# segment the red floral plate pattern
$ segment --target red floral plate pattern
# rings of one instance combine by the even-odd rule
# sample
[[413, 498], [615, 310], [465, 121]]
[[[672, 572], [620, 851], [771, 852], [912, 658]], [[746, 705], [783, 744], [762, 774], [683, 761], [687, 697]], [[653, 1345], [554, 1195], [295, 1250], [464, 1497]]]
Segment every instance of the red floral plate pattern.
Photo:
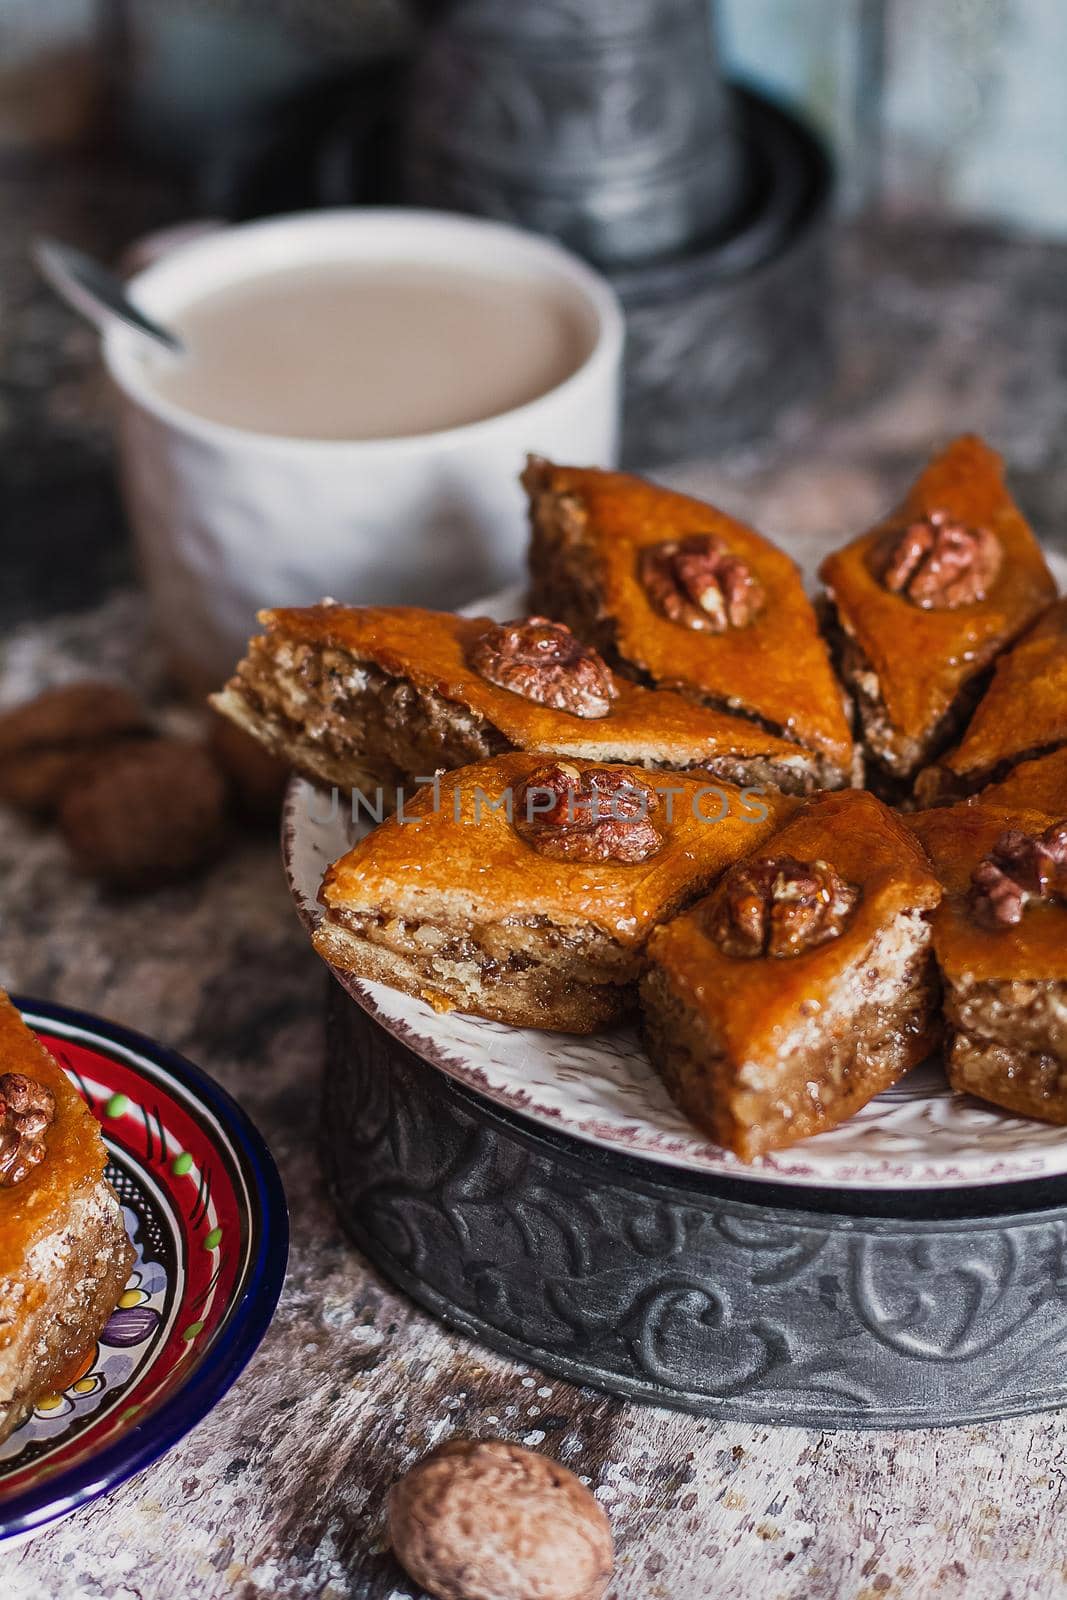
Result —
[[22, 1539], [131, 1476], [168, 1449], [204, 1416], [233, 1382], [266, 1331], [281, 1289], [288, 1249], [288, 1223], [281, 1181], [267, 1148], [245, 1115], [222, 1089], [184, 1059], [119, 1026], [39, 1002], [19, 1001], [22, 1013], [83, 1095], [100, 1123], [109, 1155], [108, 1175], [120, 1199], [136, 1258], [125, 1292], [79, 1374], [62, 1394], [44, 1395], [25, 1422], [0, 1446], [0, 1541]]

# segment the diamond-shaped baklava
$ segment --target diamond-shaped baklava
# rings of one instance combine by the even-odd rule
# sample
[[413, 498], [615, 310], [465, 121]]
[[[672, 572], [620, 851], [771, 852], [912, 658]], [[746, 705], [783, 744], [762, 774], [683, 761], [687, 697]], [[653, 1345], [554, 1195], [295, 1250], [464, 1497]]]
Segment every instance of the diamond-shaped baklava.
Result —
[[928, 1054], [937, 1040], [937, 991], [928, 918], [941, 890], [915, 840], [892, 812], [867, 792], [853, 791], [809, 800], [783, 829], [726, 872], [711, 895], [652, 934], [640, 993], [648, 1052], [680, 1107], [719, 1144], [748, 1160], [839, 1124]]
[[804, 747], [811, 773], [808, 789], [839, 787], [851, 781], [853, 747], [842, 696], [797, 567], [781, 550], [750, 528], [706, 503], [625, 474], [563, 467], [533, 457], [523, 477], [531, 505], [531, 604], [566, 623], [622, 673], [749, 718]]
[[105, 1178], [106, 1153], [95, 1119], [60, 1067], [38, 1042], [8, 998], [0, 991], [0, 1440], [8, 1435], [42, 1394], [62, 1389], [96, 1341], [125, 1286], [133, 1259], [118, 1200]]
[[822, 563], [821, 573], [836, 615], [842, 676], [858, 707], [866, 749], [876, 766], [895, 780], [908, 779], [952, 742], [973, 708], [987, 668], [1055, 598], [1056, 587], [1037, 542], [1005, 487], [1001, 458], [977, 437], [964, 435], [928, 464], [895, 513]]
[[653, 926], [712, 885], [724, 868], [759, 842], [798, 802], [715, 783], [708, 774], [654, 774], [636, 767], [551, 759], [515, 752], [445, 775], [361, 841], [326, 873], [320, 896], [326, 912], [314, 939], [318, 951], [335, 966], [422, 997], [438, 1009], [456, 1009], [520, 1026], [584, 1033], [619, 1019], [632, 1008], [644, 944]]
[[789, 792], [808, 792], [817, 779], [806, 752], [742, 718], [698, 705], [670, 692], [648, 690], [612, 673], [595, 651], [581, 644], [566, 627], [535, 616], [503, 624], [414, 608], [355, 608], [325, 603], [319, 606], [262, 613], [267, 632], [253, 640], [228, 687], [214, 699], [215, 706], [299, 770], [323, 782], [365, 791], [389, 789], [513, 749], [676, 770], [699, 767], [730, 781], [772, 785]]
[[1023, 762], [1013, 768], [1005, 779], [982, 790], [976, 799], [979, 804], [1043, 812], [1051, 818], [1067, 815], [1067, 746], [1048, 755]]
[[992, 681], [977, 707], [958, 746], [943, 757], [937, 765], [922, 772], [916, 782], [916, 796], [929, 804], [971, 794], [1006, 776], [1021, 761], [1049, 753], [1067, 744], [1067, 599], [1052, 605], [1020, 641], [998, 660]]
[[944, 990], [944, 1005], [951, 1041], [947, 1064], [952, 1086], [1022, 1115], [1067, 1124], [1067, 815], [1054, 820], [1041, 811], [1016, 811], [978, 803], [919, 813], [912, 821], [943, 883], [946, 894], [933, 919], [934, 944]]

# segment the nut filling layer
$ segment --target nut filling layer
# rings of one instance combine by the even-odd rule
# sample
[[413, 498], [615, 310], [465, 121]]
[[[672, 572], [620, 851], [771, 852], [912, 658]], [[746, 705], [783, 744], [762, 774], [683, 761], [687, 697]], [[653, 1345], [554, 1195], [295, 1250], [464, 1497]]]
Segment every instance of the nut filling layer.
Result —
[[1021, 922], [1029, 904], [1067, 900], [1067, 821], [1058, 821], [1039, 834], [1029, 834], [1017, 829], [1006, 829], [1000, 836], [991, 853], [981, 861], [972, 874], [972, 903], [977, 919], [991, 926], [1015, 926]]
[[514, 826], [521, 837], [541, 854], [554, 859], [600, 862], [613, 861], [632, 864], [646, 861], [662, 848], [663, 838], [650, 819], [659, 802], [651, 786], [610, 768], [580, 769], [562, 761], [536, 770], [523, 784], [516, 799]]
[[952, 610], [984, 600], [1000, 572], [1003, 556], [1001, 544], [993, 530], [980, 526], [971, 527], [951, 518], [947, 512], [936, 510], [910, 524], [902, 533], [893, 533], [882, 550], [882, 583], [891, 593], [900, 594], [923, 610]]
[[726, 955], [741, 958], [791, 958], [840, 936], [861, 897], [861, 888], [842, 879], [828, 862], [821, 860], [803, 862], [786, 855], [771, 859], [740, 863], [727, 873], [709, 909], [709, 932]]
[[22, 1181], [44, 1158], [47, 1151], [42, 1137], [55, 1118], [55, 1100], [51, 1091], [36, 1079], [19, 1073], [9, 1072], [0, 1075], [0, 1187], [10, 1187]]
[[539, 704], [586, 719], [607, 717], [618, 694], [608, 667], [595, 650], [579, 641], [565, 625], [536, 616], [497, 625], [489, 630], [471, 647], [468, 664], [489, 682]]
[[693, 534], [683, 539], [666, 541], [642, 549], [639, 559], [639, 577], [651, 603], [667, 619], [689, 629], [721, 633], [730, 628], [745, 628], [764, 607], [764, 590], [746, 562], [729, 551], [723, 542], [711, 534]]

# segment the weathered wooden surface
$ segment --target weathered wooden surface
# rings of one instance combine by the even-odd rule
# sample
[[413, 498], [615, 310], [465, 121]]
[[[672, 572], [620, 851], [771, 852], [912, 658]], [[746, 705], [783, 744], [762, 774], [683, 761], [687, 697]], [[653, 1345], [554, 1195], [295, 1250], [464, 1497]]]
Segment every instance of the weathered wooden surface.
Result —
[[[186, 1051], [238, 1095], [271, 1140], [287, 1185], [294, 1224], [290, 1272], [277, 1319], [258, 1356], [224, 1403], [183, 1444], [138, 1480], [0, 1561], [3, 1600], [252, 1600], [409, 1600], [414, 1594], [382, 1546], [383, 1489], [397, 1472], [449, 1433], [500, 1434], [549, 1450], [591, 1481], [613, 1516], [620, 1556], [612, 1600], [726, 1600], [741, 1595], [847, 1600], [933, 1595], [980, 1600], [1057, 1596], [1067, 1591], [1067, 1552], [1062, 1535], [1067, 1421], [1057, 1414], [956, 1432], [824, 1435], [703, 1422], [616, 1402], [511, 1365], [443, 1331], [380, 1280], [342, 1239], [325, 1202], [313, 1152], [324, 977], [290, 910], [272, 837], [249, 837], [207, 878], [144, 900], [114, 900], [68, 877], [61, 848], [50, 833], [0, 817], [0, 982], [112, 1016]], [[1012, 457], [1015, 483], [1043, 532], [1062, 541], [1067, 451], [1061, 432], [1067, 320], [1062, 288], [1067, 252], [898, 232], [852, 238], [843, 256], [846, 320], [841, 384], [818, 411], [793, 420], [770, 448], [712, 470], [696, 463], [674, 476], [755, 518], [805, 556], [875, 513], [932, 441], [964, 425], [986, 430]], [[0, 700], [19, 698], [55, 676], [110, 670], [157, 692], [160, 680], [137, 598], [128, 594], [78, 618], [20, 630], [6, 640], [0, 668]]]

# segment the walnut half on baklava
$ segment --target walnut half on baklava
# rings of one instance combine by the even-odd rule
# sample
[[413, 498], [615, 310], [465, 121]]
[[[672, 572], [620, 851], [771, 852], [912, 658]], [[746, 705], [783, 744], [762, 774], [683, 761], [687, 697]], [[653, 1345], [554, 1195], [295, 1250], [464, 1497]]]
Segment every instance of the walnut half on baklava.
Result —
[[900, 784], [938, 756], [957, 735], [973, 709], [988, 667], [1056, 597], [1056, 586], [1037, 541], [1005, 486], [1001, 458], [976, 436], [959, 437], [921, 472], [897, 512], [826, 559], [820, 570], [832, 608], [841, 674], [855, 701], [872, 770]]
[[952, 1034], [947, 1073], [953, 1086], [1021, 1115], [1067, 1124], [1067, 817], [1053, 819], [1038, 811], [1015, 811], [979, 804], [922, 812], [912, 820], [944, 884], [945, 896], [933, 919], [934, 943], [944, 989], [945, 1014]]
[[746, 1161], [838, 1125], [930, 1053], [937, 1040], [937, 989], [928, 916], [940, 897], [939, 886], [919, 848], [898, 819], [873, 796], [859, 791], [811, 799], [773, 838], [728, 871], [712, 894], [653, 934], [640, 994], [648, 1052], [680, 1107], [718, 1143]]
[[38, 1042], [7, 997], [0, 992], [0, 1441], [7, 1436], [44, 1393], [61, 1389], [99, 1336], [126, 1283], [135, 1256], [126, 1235], [119, 1203], [105, 1176], [106, 1154], [96, 1121], [60, 1067]]
[[440, 1010], [456, 1009], [513, 1025], [585, 1033], [620, 1019], [633, 1007], [644, 944], [653, 926], [712, 885], [724, 868], [759, 842], [797, 803], [775, 794], [746, 792], [703, 775], [650, 773], [638, 768], [511, 753], [441, 777], [328, 870], [319, 895], [326, 913], [313, 939], [320, 954], [337, 967], [421, 997]]

